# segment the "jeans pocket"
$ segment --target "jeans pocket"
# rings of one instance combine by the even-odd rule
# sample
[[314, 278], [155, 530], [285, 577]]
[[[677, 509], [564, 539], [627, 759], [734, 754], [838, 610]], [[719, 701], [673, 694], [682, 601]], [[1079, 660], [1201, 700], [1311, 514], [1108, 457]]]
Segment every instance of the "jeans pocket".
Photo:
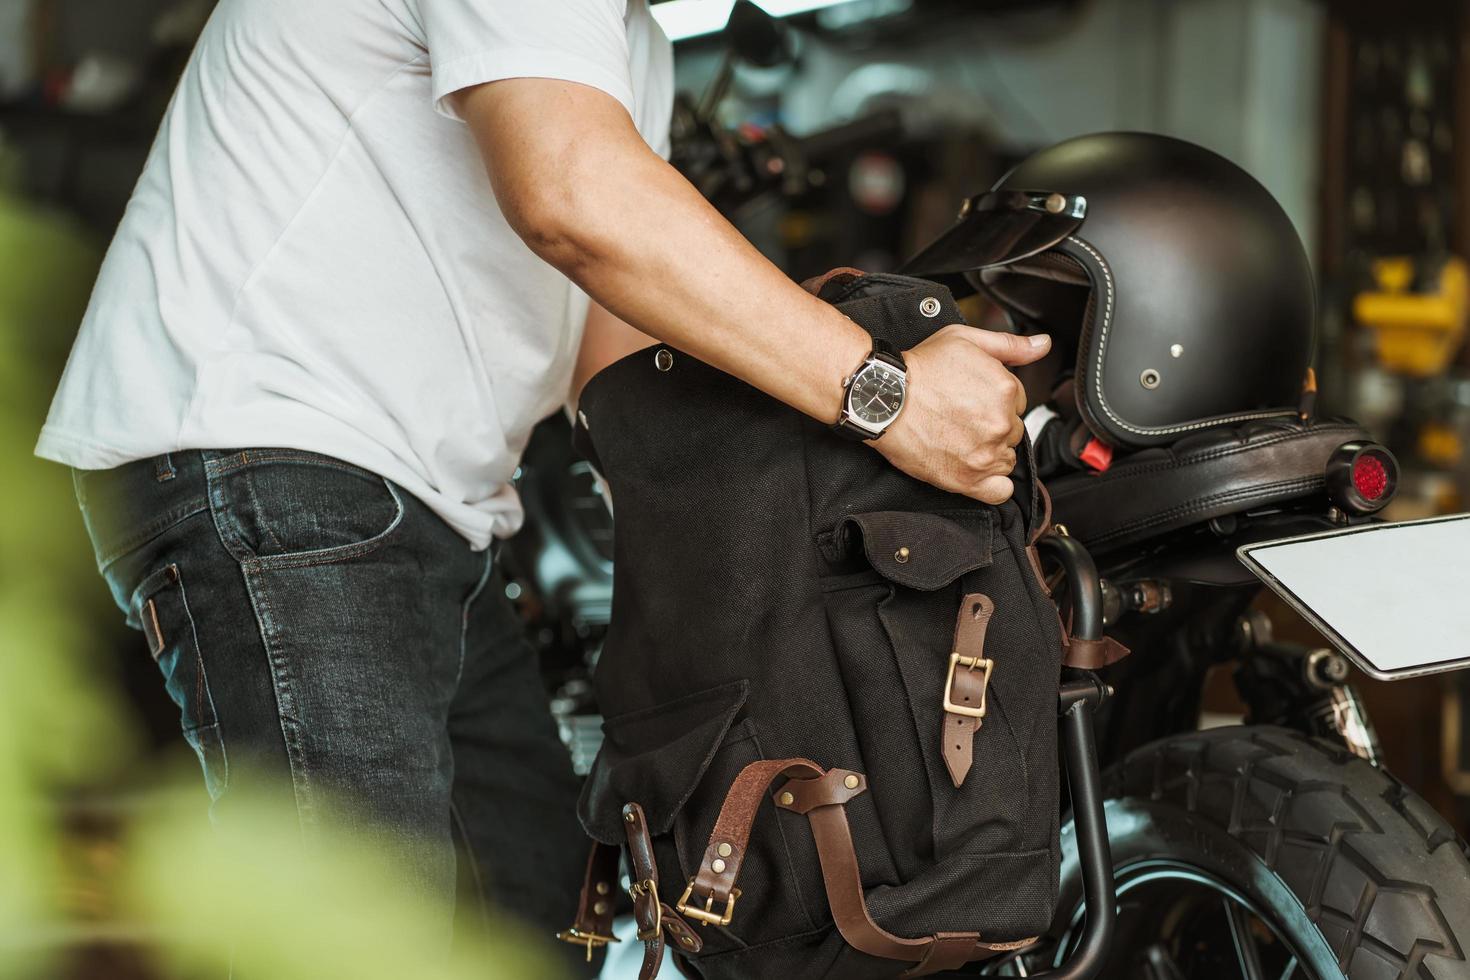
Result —
[[182, 734], [199, 759], [211, 798], [216, 800], [223, 792], [228, 782], [228, 763], [193, 619], [188, 604], [181, 571], [176, 564], [170, 564], [148, 575], [135, 591], [132, 603], [133, 615], [140, 624], [150, 651], [163, 676], [167, 692], [180, 711]]
[[385, 544], [402, 523], [406, 507], [398, 489], [388, 480], [372, 472], [325, 455], [288, 449], [252, 449], [209, 455], [206, 464], [210, 503], [222, 540], [237, 560], [260, 567], [285, 567], [327, 564], [366, 555]]

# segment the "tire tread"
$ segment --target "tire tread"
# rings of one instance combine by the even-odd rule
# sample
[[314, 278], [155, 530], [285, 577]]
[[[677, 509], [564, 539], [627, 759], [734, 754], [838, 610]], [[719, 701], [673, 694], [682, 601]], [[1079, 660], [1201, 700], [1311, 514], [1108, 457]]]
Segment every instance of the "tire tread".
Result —
[[[1424, 801], [1385, 772], [1337, 746], [1283, 728], [1220, 728], [1169, 739], [1138, 749], [1108, 775], [1109, 796], [1128, 795], [1171, 803], [1219, 827], [1246, 846], [1292, 887], [1340, 960], [1338, 965], [1348, 977], [1424, 980], [1470, 976], [1463, 942], [1470, 934], [1470, 851], [1465, 843]], [[1301, 866], [1308, 854], [1316, 854], [1309, 884]], [[1446, 903], [1461, 915], [1446, 915]]]

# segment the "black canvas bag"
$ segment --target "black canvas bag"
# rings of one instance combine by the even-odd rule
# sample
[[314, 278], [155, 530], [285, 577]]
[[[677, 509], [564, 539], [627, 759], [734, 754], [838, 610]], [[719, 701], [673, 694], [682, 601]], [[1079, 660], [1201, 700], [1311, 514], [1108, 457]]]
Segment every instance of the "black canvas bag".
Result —
[[[878, 978], [927, 975], [1021, 946], [1049, 926], [1058, 887], [1057, 689], [1065, 639], [1031, 547], [1047, 521], [1044, 495], [1023, 458], [1013, 499], [999, 508], [938, 490], [895, 470], [881, 455], [683, 353], [661, 346], [625, 358], [591, 379], [581, 398], [576, 440], [611, 488], [616, 523], [614, 613], [595, 679], [606, 739], [580, 800], [580, 818], [596, 842], [577, 924], [561, 937], [594, 948], [609, 934], [620, 847], [627, 847], [647, 977], [667, 942], [685, 972], [707, 978]], [[820, 294], [870, 332], [905, 350], [962, 316], [945, 288], [919, 279], [843, 271], [819, 283]]]

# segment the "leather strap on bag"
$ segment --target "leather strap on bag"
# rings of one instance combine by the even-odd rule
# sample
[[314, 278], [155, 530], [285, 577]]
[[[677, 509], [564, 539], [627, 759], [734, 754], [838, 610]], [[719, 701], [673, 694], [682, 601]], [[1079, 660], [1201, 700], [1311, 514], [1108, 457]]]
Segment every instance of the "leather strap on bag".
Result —
[[[806, 814], [812, 828], [828, 898], [836, 926], [846, 942], [854, 948], [871, 956], [917, 963], [903, 977], [918, 977], [945, 970], [1030, 944], [1034, 939], [1003, 943], [982, 942], [978, 933], [942, 933], [920, 938], [904, 938], [891, 933], [875, 923], [866, 907], [859, 866], [843, 804], [867, 788], [862, 775], [835, 769], [817, 779], [794, 779], [783, 786], [777, 797], [777, 806]], [[790, 804], [785, 800], [789, 793], [794, 798]], [[851, 787], [855, 776], [859, 786]]]
[[[629, 890], [633, 899], [638, 938], [646, 944], [639, 980], [654, 980], [662, 963], [666, 933], [679, 950], [697, 954], [702, 948], [702, 941], [677, 912], [659, 899], [657, 869], [643, 811], [637, 804], [628, 804], [623, 810], [633, 880]], [[557, 938], [575, 945], [586, 945], [588, 963], [598, 949], [620, 940], [613, 935], [612, 925], [615, 905], [611, 889], [618, 876], [621, 852], [618, 847], [595, 842], [589, 855], [575, 921], [570, 928], [557, 934]]]
[[702, 941], [676, 911], [661, 900], [658, 889], [658, 873], [645, 816], [639, 804], [629, 802], [622, 810], [633, 879], [629, 890], [634, 900], [634, 910], [638, 938], [645, 943], [644, 956], [639, 976], [641, 980], [652, 980], [658, 975], [663, 959], [666, 932], [680, 950], [689, 953], [698, 953], [702, 948]]
[[587, 961], [591, 962], [595, 951], [611, 943], [620, 941], [613, 934], [612, 926], [614, 910], [613, 888], [618, 876], [620, 857], [620, 848], [595, 842], [590, 851], [578, 904], [576, 919], [571, 927], [557, 934], [556, 938], [575, 945], [585, 945], [587, 953]]
[[1063, 666], [1085, 670], [1096, 670], [1110, 665], [1128, 656], [1130, 649], [1111, 637], [1105, 635], [1099, 639], [1080, 639], [1072, 636], [1070, 615], [1064, 620], [1058, 608], [1057, 615], [1063, 637]]
[[838, 267], [818, 276], [808, 279], [802, 283], [802, 287], [812, 294], [820, 297], [823, 289], [834, 280], [849, 280], [859, 278], [867, 274], [861, 270], [851, 267]]
[[[1058, 618], [1062, 626], [1063, 648], [1063, 666], [1092, 671], [1113, 664], [1129, 655], [1130, 649], [1108, 635], [1098, 640], [1077, 639], [1071, 636], [1070, 626], [1062, 618], [1058, 609]], [[1042, 519], [1036, 523], [1028, 542], [1026, 553], [1036, 578], [1045, 594], [1050, 597], [1052, 593], [1042, 569], [1036, 543], [1047, 532], [1064, 533], [1063, 529], [1055, 532], [1052, 526], [1052, 502], [1044, 484], [1037, 483], [1043, 508]]]
[[1038, 492], [1039, 502], [1042, 509], [1040, 520], [1035, 521], [1028, 539], [1028, 545], [1034, 546], [1039, 539], [1052, 528], [1053, 506], [1050, 494], [1043, 482], [1037, 480], [1035, 484]]
[[1130, 649], [1111, 637], [1106, 636], [1096, 640], [1079, 639], [1065, 635], [1064, 666], [1088, 670], [1094, 670], [1111, 665], [1129, 655]]
[[1050, 599], [1052, 592], [1046, 580], [1040, 560], [1037, 545], [1041, 537], [1052, 530], [1052, 500], [1044, 484], [1037, 480], [1036, 485], [1042, 510], [1040, 520], [1036, 521], [1027, 540], [1026, 555], [1036, 579], [1045, 595]]
[[994, 662], [984, 656], [986, 631], [995, 609], [993, 601], [982, 593], [972, 593], [964, 597], [958, 616], [943, 698], [942, 756], [954, 787], [960, 787], [972, 765], [974, 740], [986, 714], [986, 696]]
[[[720, 813], [700, 870], [677, 905], [679, 912], [702, 921], [728, 925], [739, 893], [735, 885], [756, 813], [767, 786], [781, 775], [791, 777], [774, 793], [777, 807], [807, 816], [812, 829], [828, 899], [838, 931], [850, 946], [869, 955], [914, 963], [903, 977], [921, 977], [1029, 945], [1034, 939], [1000, 943], [982, 942], [979, 933], [941, 933], [920, 938], [898, 937], [874, 922], [866, 907], [859, 866], [844, 808], [845, 804], [868, 789], [864, 775], [840, 768], [826, 771], [811, 761], [798, 758], [755, 762], [746, 767], [735, 780]], [[688, 904], [692, 898], [705, 898], [703, 910]], [[715, 910], [720, 902], [726, 903], [723, 912]]]
[[[824, 772], [817, 764], [805, 759], [795, 758], [754, 762], [745, 767], [733, 782], [723, 803], [708, 845], [698, 870], [676, 906], [680, 913], [703, 924], [728, 925], [739, 893], [735, 886], [745, 855], [751, 828], [760, 804], [770, 783], [779, 776], [819, 776]], [[690, 903], [703, 899], [703, 908]]]

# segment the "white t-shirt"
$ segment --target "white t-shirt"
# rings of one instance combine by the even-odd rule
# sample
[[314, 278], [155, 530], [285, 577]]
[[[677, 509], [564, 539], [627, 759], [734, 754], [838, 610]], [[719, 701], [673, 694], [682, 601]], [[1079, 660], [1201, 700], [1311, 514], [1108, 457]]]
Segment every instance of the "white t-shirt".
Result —
[[592, 85], [622, 101], [650, 146], [666, 155], [673, 86], [671, 47], [640, 0], [221, 0], [197, 44], [99, 275], [84, 322], [36, 450], [39, 455], [83, 469], [98, 469], [182, 449], [276, 446], [328, 453], [386, 476], [421, 498], [477, 548], [517, 530], [523, 511], [509, 482], [534, 424], [565, 401], [588, 302], [584, 294], [522, 244], [496, 206], [476, 143], [445, 98], [465, 86], [511, 77], [552, 77]]

